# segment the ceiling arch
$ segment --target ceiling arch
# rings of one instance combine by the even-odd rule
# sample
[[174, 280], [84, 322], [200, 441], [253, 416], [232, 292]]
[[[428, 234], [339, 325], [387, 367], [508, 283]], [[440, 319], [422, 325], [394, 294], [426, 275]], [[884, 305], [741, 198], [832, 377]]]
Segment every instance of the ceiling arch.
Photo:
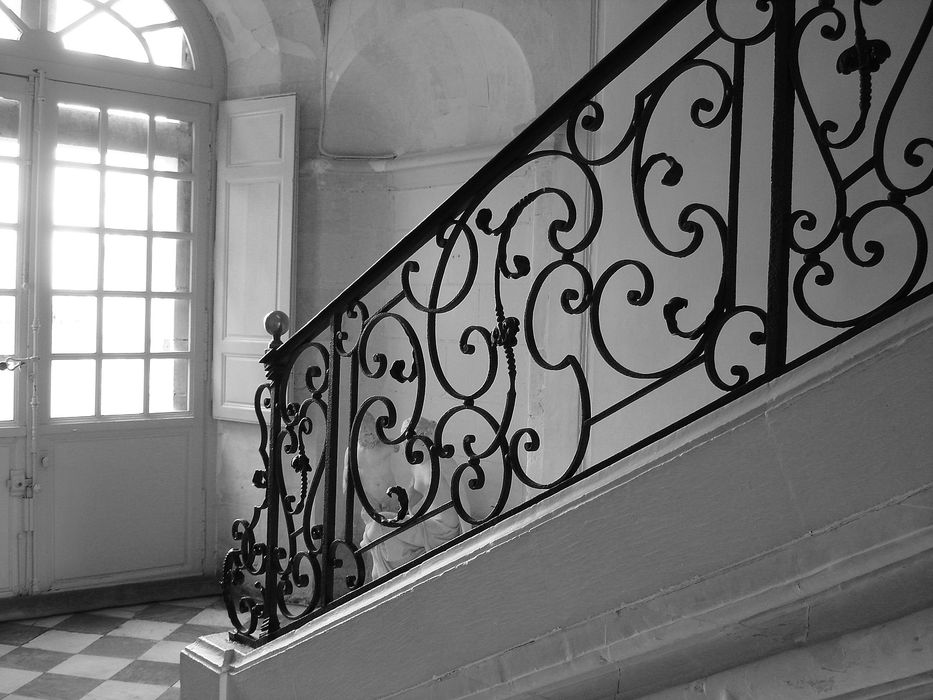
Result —
[[[381, 157], [499, 143], [508, 139], [535, 115], [534, 85], [528, 62], [517, 40], [498, 20], [480, 12], [459, 8], [444, 7], [420, 12], [394, 24], [379, 16], [375, 25], [383, 28], [360, 47], [357, 33], [351, 32], [331, 39], [336, 42], [329, 60], [327, 99], [322, 141], [324, 153], [339, 157]], [[361, 19], [360, 26], [373, 24]]]

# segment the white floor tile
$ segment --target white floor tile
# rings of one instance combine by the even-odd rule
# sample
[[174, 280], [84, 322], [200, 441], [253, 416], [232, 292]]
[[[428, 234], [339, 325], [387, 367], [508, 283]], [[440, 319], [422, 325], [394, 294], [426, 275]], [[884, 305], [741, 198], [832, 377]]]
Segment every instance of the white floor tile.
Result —
[[179, 623], [172, 623], [155, 621], [139, 620], [129, 620], [108, 634], [111, 636], [121, 636], [152, 640], [162, 640], [182, 625]]
[[50, 673], [104, 680], [109, 679], [123, 668], [131, 663], [132, 659], [119, 658], [84, 654], [76, 654], [49, 670]]
[[155, 661], [170, 663], [179, 663], [182, 650], [189, 644], [185, 642], [167, 641], [160, 641], [150, 649], [139, 657], [140, 660]]
[[0, 644], [0, 657], [13, 650], [18, 647], [4, 644]]
[[49, 630], [23, 645], [24, 647], [71, 653], [78, 653], [95, 641], [103, 635], [71, 632], [56, 630]]
[[226, 611], [222, 610], [203, 610], [190, 620], [187, 624], [213, 626], [227, 628], [232, 627]]
[[0, 692], [5, 693], [11, 693], [39, 676], [42, 672], [34, 671], [30, 671], [18, 669], [0, 668]]
[[113, 681], [108, 680], [95, 688], [82, 698], [82, 700], [155, 700], [167, 690], [169, 686]]

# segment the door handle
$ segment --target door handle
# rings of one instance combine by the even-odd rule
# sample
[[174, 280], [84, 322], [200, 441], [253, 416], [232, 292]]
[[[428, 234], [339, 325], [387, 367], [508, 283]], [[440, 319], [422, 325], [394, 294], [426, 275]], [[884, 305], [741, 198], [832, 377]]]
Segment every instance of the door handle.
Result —
[[17, 369], [29, 361], [37, 359], [39, 358], [37, 356], [23, 357], [16, 357], [10, 356], [0, 361], [0, 371], [7, 370], [12, 371]]

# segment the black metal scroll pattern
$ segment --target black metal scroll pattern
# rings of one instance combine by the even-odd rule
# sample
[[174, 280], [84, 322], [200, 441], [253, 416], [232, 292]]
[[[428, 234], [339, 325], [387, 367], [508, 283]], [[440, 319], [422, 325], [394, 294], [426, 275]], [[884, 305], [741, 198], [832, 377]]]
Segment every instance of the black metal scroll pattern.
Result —
[[[765, 337], [770, 320], [760, 307], [738, 302], [736, 288], [739, 190], [746, 51], [775, 36], [778, 0], [748, 1], [761, 23], [741, 35], [734, 33], [718, 0], [705, 1], [710, 32], [634, 96], [632, 115], [623, 135], [598, 155], [581, 147], [581, 134], [599, 134], [608, 117], [593, 93], [569, 107], [559, 131], [567, 146], [523, 150], [431, 231], [421, 246], [433, 246], [437, 259], [431, 270], [414, 260], [384, 265], [381, 281], [397, 274], [400, 291], [371, 314], [361, 298], [343, 304], [330, 318], [329, 351], [320, 340], [309, 344], [324, 358], [304, 375], [310, 399], [288, 403], [283, 396], [289, 373], [301, 371], [294, 356], [257, 395], [264, 469], [257, 471], [257, 484], [268, 493], [250, 520], [236, 521], [233, 536], [241, 545], [228, 554], [224, 568], [225, 601], [241, 639], [249, 640], [261, 622], [270, 637], [280, 628], [279, 616], [296, 621], [333, 604], [332, 585], [349, 553], [352, 573], [344, 579], [350, 592], [368, 583], [364, 555], [379, 544], [450, 508], [465, 522], [480, 526], [505, 514], [516, 481], [540, 493], [561, 487], [579, 473], [594, 425], [613, 407], [595, 415], [581, 356], [548, 357], [534, 321], [547, 289], [558, 284], [560, 312], [587, 322], [596, 354], [611, 370], [642, 383], [642, 388], [619, 402], [627, 405], [681, 374], [698, 368], [721, 393], [737, 392], [762, 373], [751, 366], [724, 363], [720, 341], [738, 317], [753, 317], [752, 346], [787, 342], [785, 337]], [[898, 101], [930, 31], [929, 9], [873, 125], [872, 112], [880, 100], [873, 87], [878, 72], [896, 62], [862, 18], [861, 7], [881, 0], [855, 0], [855, 44], [839, 53], [839, 72], [858, 75], [857, 119], [844, 136], [834, 121], [815, 117], [798, 64], [791, 66], [796, 94], [833, 186], [835, 217], [818, 243], [804, 244], [793, 231], [789, 247], [804, 260], [793, 277], [793, 296], [804, 314], [826, 326], [849, 326], [864, 318], [833, 320], [821, 317], [807, 302], [806, 283], [831, 284], [834, 272], [821, 255], [838, 242], [848, 260], [863, 269], [878, 265], [885, 249], [871, 240], [857, 250], [855, 229], [879, 208], [902, 215], [914, 231], [918, 256], [904, 284], [886, 304], [914, 290], [926, 258], [927, 232], [907, 202], [933, 185], [925, 150], [933, 147], [931, 138], [917, 136], [904, 148], [903, 163], [922, 174], [919, 182], [896, 185], [885, 160], [885, 142]], [[605, 203], [596, 169], [629, 157], [636, 228], [659, 257], [691, 263], [702, 249], [718, 255], [721, 269], [703, 298], [661, 297], [661, 280], [649, 261], [623, 256], [595, 275], [586, 259], [602, 229]], [[693, 163], [672, 149], [652, 150], [649, 135], [655, 115], [666, 112], [671, 90], [701, 74], [714, 78], [714, 93], [697, 98], [689, 106], [689, 126], [701, 135], [722, 129], [729, 137], [727, 202], [678, 201], [675, 230], [663, 230], [652, 204], [658, 191], [681, 197]], [[579, 424], [578, 444], [550, 482], [534, 478], [526, 462], [546, 438], [516, 417], [517, 374], [520, 355], [545, 372], [568, 372], [576, 387]], [[367, 414], [375, 417], [375, 440], [402, 451], [409, 464], [427, 469], [429, 485], [417, 504], [403, 486], [393, 486], [384, 494], [393, 507], [373, 503], [365, 490], [356, 449], [346, 450], [344, 532], [312, 523], [315, 502], [339, 468], [333, 456], [337, 439], [356, 446]], [[684, 348], [677, 360], [639, 368], [609, 345], [606, 326], [620, 303], [637, 314], [660, 313], [668, 334]], [[588, 205], [562, 187], [550, 184], [528, 192], [501, 214], [484, 204], [505, 179], [531, 163], [550, 160], [569, 165], [587, 187]], [[517, 225], [530, 206], [551, 198], [560, 210], [547, 224], [546, 245], [551, 260], [538, 271], [517, 247]], [[493, 302], [486, 318], [467, 320], [459, 333], [458, 352], [441, 354], [440, 320], [459, 320], [477, 282], [492, 284]], [[798, 17], [792, 50], [796, 57], [809, 27], [822, 20], [822, 38], [838, 42], [845, 34], [846, 17], [828, 0]], [[848, 210], [847, 189], [872, 172], [890, 195]], [[287, 540], [282, 547], [256, 543], [255, 526], [272, 508], [280, 515]], [[323, 414], [332, 450], [312, 468], [307, 446], [314, 429], [311, 411]], [[872, 156], [852, 173], [841, 175], [834, 155], [867, 139], [872, 138]], [[420, 427], [430, 381], [451, 401], [430, 431]], [[487, 512], [473, 512], [460, 494], [483, 489], [493, 476], [500, 485]], [[387, 533], [361, 548], [352, 520], [360, 508]], [[239, 601], [240, 621], [232, 594], [249, 574], [276, 582], [272, 587], [259, 582], [259, 597], [243, 596]], [[325, 391], [341, 382], [340, 359], [350, 380], [348, 391], [331, 390], [327, 396], [349, 395], [348, 405], [331, 413]], [[468, 357], [484, 366], [467, 379], [451, 370], [451, 363]], [[462, 454], [447, 489], [442, 489], [441, 461]], [[272, 434], [259, 407], [260, 395], [281, 397], [267, 404], [279, 428]], [[801, 210], [794, 215], [798, 230], [816, 231], [817, 215]], [[289, 493], [279, 472], [286, 461], [300, 481], [296, 493]], [[485, 435], [453, 429], [465, 415], [479, 422]], [[297, 614], [285, 602], [302, 588], [311, 593]], [[430, 281], [424, 299], [416, 292], [415, 275]], [[528, 289], [519, 305], [505, 290], [520, 289]], [[684, 320], [687, 306], [701, 309], [691, 324]], [[632, 279], [620, 300], [609, 291]], [[381, 337], [395, 337], [389, 349], [378, 347]], [[381, 387], [361, 398], [362, 387]], [[404, 393], [405, 409], [395, 394]], [[504, 383], [504, 395], [492, 391]]]
[[[233, 524], [233, 538], [241, 544], [227, 553], [223, 565], [222, 590], [227, 610], [237, 632], [246, 637], [254, 634], [260, 621], [265, 620], [265, 632], [279, 628], [279, 619], [296, 620], [318, 607], [323, 586], [321, 556], [321, 527], [311, 522], [314, 501], [318, 493], [325, 466], [322, 452], [313, 465], [307, 442], [314, 429], [311, 412], [317, 409], [325, 421], [328, 413], [324, 395], [328, 385], [330, 360], [328, 350], [319, 343], [312, 343], [307, 347], [318, 354], [317, 361], [309, 364], [304, 373], [304, 388], [311, 396], [301, 401], [287, 401], [285, 391], [276, 394], [273, 388], [286, 386], [282, 378], [290, 376], [288, 372], [270, 372], [270, 381], [257, 388], [254, 406], [260, 429], [260, 454], [263, 466], [253, 474], [253, 485], [265, 493], [262, 503], [256, 507], [250, 520], [240, 519]], [[268, 514], [270, 507], [278, 509], [286, 539], [285, 547], [256, 541], [256, 529], [264, 513]], [[282, 469], [283, 460], [296, 475], [299, 483], [298, 493], [290, 493]], [[280, 416], [279, 429], [274, 433], [265, 416], [274, 412]], [[253, 578], [254, 593], [248, 590], [249, 578]], [[276, 582], [274, 588], [267, 585], [270, 575]]]
[[[328, 350], [321, 343], [311, 343], [308, 347], [318, 355], [318, 361], [309, 363], [304, 370], [304, 388], [311, 396], [300, 401], [287, 402], [282, 411], [283, 423], [275, 445], [299, 480], [298, 496], [289, 493], [284, 477], [279, 482], [279, 502], [288, 546], [283, 555], [284, 565], [279, 573], [276, 595], [276, 604], [280, 615], [287, 620], [294, 620], [317, 608], [323, 590], [320, 527], [312, 522], [313, 508], [325, 469], [324, 452], [320, 452], [313, 470], [307, 442], [314, 431], [313, 411], [318, 411], [322, 426], [327, 419], [328, 409], [324, 396], [328, 387], [330, 359]], [[304, 600], [301, 605], [289, 607], [289, 601]], [[303, 570], [303, 564], [310, 570], [310, 575]]]
[[[791, 237], [791, 249], [802, 257], [802, 263], [792, 281], [793, 298], [806, 317], [820, 325], [840, 329], [858, 325], [916, 290], [926, 264], [929, 245], [928, 233], [922, 219], [911, 206], [911, 198], [929, 191], [933, 183], [933, 137], [922, 135], [912, 137], [903, 150], [903, 162], [918, 174], [919, 180], [911, 184], [896, 184], [890, 173], [886, 150], [892, 120], [933, 26], [933, 5], [928, 7], [905, 56], [893, 56], [890, 46], [881, 38], [872, 38], [863, 18], [863, 5], [879, 5], [882, 0], [853, 0], [854, 44], [839, 53], [836, 68], [841, 75], [859, 74], [858, 117], [848, 134], [835, 141], [832, 135], [840, 129], [833, 119], [819, 119], [812, 104], [800, 60], [801, 47], [813, 27], [819, 26], [819, 36], [827, 42], [839, 42], [847, 35], [847, 15], [830, 0], [824, 0], [799, 18], [795, 32], [793, 77], [796, 95], [832, 185], [834, 208], [833, 221], [821, 225], [826, 231], [816, 242], [802, 243], [798, 234]], [[863, 222], [876, 212], [885, 212], [903, 220], [913, 239], [913, 258], [895, 290], [872, 304], [869, 309], [842, 318], [819, 311], [810, 296], [816, 287], [830, 287], [837, 278], [836, 268], [824, 256], [840, 245], [845, 262], [865, 271], [877, 267], [885, 257], [886, 245], [871, 234], [859, 244], [857, 236], [865, 226]], [[875, 120], [874, 133], [866, 133], [873, 106], [872, 76], [881, 71], [895, 72], [893, 81]], [[888, 193], [886, 198], [856, 204], [850, 201], [850, 188], [871, 173]], [[847, 175], [842, 174], [836, 153], [856, 147], [867, 140], [871, 155]], [[801, 209], [794, 214], [798, 229], [813, 233], [821, 224], [814, 212]]]
[[[401, 293], [365, 324], [359, 342], [361, 373], [375, 380], [389, 376], [398, 384], [414, 382], [416, 393], [407, 423], [410, 429], [389, 435], [402, 422], [389, 395], [370, 396], [360, 405], [350, 430], [350, 445], [358, 438], [364, 412], [377, 412], [376, 435], [385, 445], [405, 445], [407, 460], [414, 465], [430, 459], [431, 487], [416, 513], [408, 513], [408, 496], [400, 489], [391, 490], [398, 506], [394, 518], [376, 510], [363, 493], [355, 454], [350, 450], [349, 472], [365, 513], [387, 528], [404, 529], [452, 505], [464, 521], [477, 525], [503, 513], [515, 478], [532, 489], [548, 490], [564, 482], [578, 472], [587, 448], [592, 421], [590, 392], [581, 359], [571, 354], [555, 360], [547, 359], [535, 332], [534, 317], [545, 286], [560, 274], [572, 272], [580, 286], [561, 290], [560, 307], [565, 314], [587, 316], [596, 348], [607, 364], [624, 376], [663, 381], [702, 364], [712, 384], [725, 392], [747, 383], [753, 370], [736, 363], [727, 379], [717, 365], [717, 343], [725, 327], [737, 316], [751, 314], [764, 326], [764, 310], [734, 303], [735, 258], [727, 258], [728, 239], [737, 235], [721, 212], [707, 202], [689, 202], [682, 207], [677, 221], [683, 239], [671, 243], [657, 231], [647, 204], [649, 184], [656, 178], [660, 187], [677, 188], [686, 167], [670, 153], [645, 153], [646, 136], [656, 112], [670, 86], [698, 71], [709, 71], [721, 86], [716, 99], [700, 98], [691, 105], [690, 118], [694, 127], [712, 131], [734, 114], [743, 76], [736, 80], [727, 68], [702, 56], [706, 49], [723, 39], [740, 51], [769, 37], [773, 26], [768, 18], [763, 27], [748, 37], [732, 37], [716, 22], [716, 29], [636, 97], [633, 121], [621, 141], [604, 156], [587, 157], [577, 145], [577, 129], [597, 132], [606, 118], [601, 104], [588, 100], [578, 105], [566, 123], [567, 150], [544, 148], [520, 158], [464, 211], [435, 234], [434, 242], [441, 252], [432, 272], [429, 299], [420, 299], [413, 289], [413, 276], [422, 272], [420, 264], [408, 260], [400, 270]], [[647, 263], [632, 259], [618, 260], [595, 279], [580, 258], [594, 242], [602, 226], [603, 194], [594, 170], [627, 154], [631, 154], [633, 191], [640, 228], [655, 249], [672, 258], [689, 259], [709, 238], [721, 249], [720, 283], [702, 323], [684, 329], [678, 315], [689, 303], [684, 297], [672, 297], [663, 306], [663, 316], [670, 335], [693, 342], [690, 350], [673, 365], [636, 371], [614, 355], [603, 337], [602, 324], [611, 300], [605, 289], [619, 273], [636, 272], [642, 282], [624, 297], [632, 307], [646, 307], [655, 293], [655, 279]], [[542, 437], [530, 426], [514, 425], [517, 368], [514, 348], [523, 341], [531, 360], [544, 371], [570, 371], [577, 386], [580, 428], [576, 449], [555, 478], [545, 483], [532, 477], [523, 465], [523, 455], [541, 449]], [[469, 389], [455, 386], [438, 354], [437, 322], [442, 315], [456, 312], [480, 275], [480, 233], [496, 242], [495, 262], [491, 271], [494, 293], [493, 325], [471, 324], [462, 330], [459, 346], [461, 354], [486, 357], [486, 374]], [[566, 190], [550, 185], [524, 195], [494, 225], [492, 209], [480, 207], [483, 199], [511, 174], [537, 160], [559, 159], [576, 167], [586, 183], [592, 202], [591, 213], [575, 237], [581, 207]], [[564, 212], [547, 225], [547, 243], [559, 258], [533, 275], [528, 257], [510, 252], [513, 232], [520, 216], [540, 198], [555, 197]], [[460, 441], [466, 460], [457, 466], [449, 494], [439, 494], [439, 459], [454, 455], [453, 441], [445, 434], [454, 417], [467, 411], [487, 426], [492, 437], [480, 443], [476, 434], [463, 435]], [[410, 367], [401, 359], [391, 363], [379, 352], [369, 361], [372, 331], [384, 322], [400, 326], [413, 355]], [[441, 415], [433, 435], [418, 435], [415, 430], [425, 402], [427, 367], [454, 404]], [[480, 489], [488, 482], [487, 461], [494, 456], [501, 469], [499, 496], [486, 514], [470, 513], [460, 497], [463, 479], [470, 489]], [[502, 285], [528, 277], [531, 283], [524, 308], [506, 311]], [[479, 405], [494, 385], [504, 365], [508, 388], [496, 415]], [[408, 320], [389, 310], [403, 300], [425, 316], [426, 338], [422, 339]], [[448, 265], [458, 243], [467, 265], [458, 285], [448, 283]], [[749, 341], [760, 347], [766, 338], [761, 330], [750, 333]], [[710, 18], [718, 18], [718, 3], [708, 3]], [[767, 12], [770, 4], [758, 2], [758, 11]], [[455, 291], [441, 300], [445, 285]]]
[[[266, 543], [256, 541], [256, 528], [269, 508], [269, 501], [267, 496], [261, 504], [255, 507], [251, 519], [235, 519], [232, 528], [232, 539], [240, 543], [239, 548], [231, 548], [224, 558], [221, 583], [223, 599], [230, 619], [238, 633], [249, 635], [254, 634], [261, 619], [267, 616], [264, 604], [264, 591], [262, 582], [256, 582], [257, 597], [243, 590], [247, 576], [263, 576], [269, 564], [269, 560]], [[260, 442], [259, 451], [262, 461], [262, 468], [255, 471], [252, 482], [255, 487], [265, 492], [268, 486], [268, 474], [270, 463], [268, 448], [269, 431], [265, 413], [271, 406], [272, 383], [260, 385], [255, 394], [254, 407], [260, 431]], [[241, 620], [241, 614], [247, 617]]]

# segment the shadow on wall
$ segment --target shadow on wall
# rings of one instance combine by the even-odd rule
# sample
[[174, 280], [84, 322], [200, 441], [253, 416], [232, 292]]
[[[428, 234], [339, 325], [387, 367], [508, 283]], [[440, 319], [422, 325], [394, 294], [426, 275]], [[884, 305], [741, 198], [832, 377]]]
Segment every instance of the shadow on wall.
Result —
[[[322, 152], [333, 157], [383, 157], [494, 144], [507, 141], [535, 115], [533, 78], [526, 58], [515, 38], [500, 22], [486, 15], [465, 9], [445, 8], [419, 13], [390, 32], [375, 38], [349, 59], [338, 60], [344, 67], [328, 87], [322, 141]], [[332, 49], [339, 56], [339, 46]]]

